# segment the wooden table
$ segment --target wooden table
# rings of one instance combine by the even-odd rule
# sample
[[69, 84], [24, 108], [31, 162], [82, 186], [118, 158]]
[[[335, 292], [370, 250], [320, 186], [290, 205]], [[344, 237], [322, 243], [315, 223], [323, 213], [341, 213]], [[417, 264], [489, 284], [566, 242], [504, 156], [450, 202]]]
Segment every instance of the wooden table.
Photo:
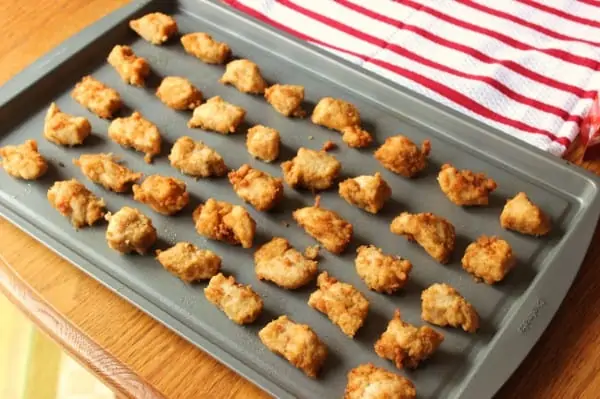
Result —
[[[268, 397], [261, 390], [174, 334], [134, 307], [109, 291], [0, 217], [0, 289], [45, 331], [75, 357], [123, 396], [140, 398], [165, 396], [171, 398], [254, 398]], [[600, 394], [600, 273], [600, 247], [592, 247], [571, 290], [551, 325], [523, 364], [502, 390], [499, 397], [538, 398], [598, 398]], [[126, 0], [0, 0], [0, 83], [4, 82], [48, 50], [97, 19], [124, 4]], [[582, 152], [577, 147], [567, 158], [600, 174], [600, 162], [584, 163], [578, 162]], [[598, 229], [594, 239], [597, 244], [600, 234]]]

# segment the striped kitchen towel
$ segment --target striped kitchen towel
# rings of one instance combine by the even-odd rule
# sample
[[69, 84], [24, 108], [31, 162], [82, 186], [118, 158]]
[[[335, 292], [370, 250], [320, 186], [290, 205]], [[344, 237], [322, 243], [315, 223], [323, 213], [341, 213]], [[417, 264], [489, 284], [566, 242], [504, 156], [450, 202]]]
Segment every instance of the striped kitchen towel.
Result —
[[560, 157], [578, 134], [580, 122], [590, 108], [600, 84], [600, 0], [307, 0], [224, 0], [229, 5], [273, 26], [340, 56], [414, 91]]

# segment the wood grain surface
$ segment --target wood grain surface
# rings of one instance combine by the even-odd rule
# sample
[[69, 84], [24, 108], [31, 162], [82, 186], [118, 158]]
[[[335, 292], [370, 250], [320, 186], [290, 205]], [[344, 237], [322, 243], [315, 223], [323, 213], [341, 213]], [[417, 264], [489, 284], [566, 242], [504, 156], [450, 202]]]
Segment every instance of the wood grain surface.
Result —
[[[80, 361], [122, 395], [129, 397], [208, 398], [267, 398], [265, 393], [109, 291], [0, 217], [0, 254], [5, 261], [0, 263], [0, 289], [27, 314]], [[597, 229], [592, 246], [576, 280], [553, 322], [525, 361], [499, 394], [499, 398], [600, 398], [600, 276], [600, 233]], [[4, 82], [33, 61], [68, 37], [126, 2], [122, 0], [0, 0], [0, 83]], [[600, 161], [580, 163], [581, 149], [576, 146], [567, 158], [600, 175]]]

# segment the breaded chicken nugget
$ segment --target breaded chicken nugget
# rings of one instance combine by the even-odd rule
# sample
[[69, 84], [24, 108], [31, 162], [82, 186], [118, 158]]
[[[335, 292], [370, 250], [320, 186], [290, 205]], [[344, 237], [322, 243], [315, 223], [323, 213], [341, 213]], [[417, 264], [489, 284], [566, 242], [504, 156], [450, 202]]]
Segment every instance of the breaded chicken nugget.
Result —
[[359, 126], [353, 125], [355, 126], [348, 126], [344, 127], [341, 131], [342, 135], [342, 139], [349, 147], [356, 148], [365, 148], [370, 146], [373, 142], [373, 138], [370, 133], [363, 129]]
[[227, 168], [221, 155], [201, 141], [195, 141], [191, 138], [187, 136], [182, 136], [174, 144], [169, 155], [169, 159], [172, 166], [178, 169], [185, 174], [196, 177], [218, 177], [227, 174]]
[[384, 143], [374, 154], [375, 158], [386, 168], [391, 171], [406, 177], [412, 177], [424, 169], [427, 165], [427, 158], [431, 149], [430, 140], [424, 140], [420, 149], [408, 138], [401, 135], [397, 135], [386, 139]]
[[393, 318], [389, 323], [387, 328], [375, 345], [375, 351], [380, 357], [391, 360], [397, 368], [407, 368], [414, 369], [423, 361], [430, 357], [437, 349], [444, 340], [444, 335], [427, 326], [416, 327], [402, 320], [399, 310], [396, 310]]
[[374, 176], [365, 175], [347, 179], [339, 184], [339, 195], [349, 203], [374, 214], [378, 213], [381, 209], [386, 201], [390, 198], [392, 192], [390, 187], [387, 183], [381, 176], [378, 171]]
[[203, 96], [201, 92], [186, 79], [182, 77], [174, 76], [166, 76], [161, 82], [156, 92], [156, 96], [166, 105], [171, 108], [177, 110], [192, 110], [201, 105], [203, 100]]
[[209, 250], [200, 249], [191, 243], [185, 242], [180, 242], [165, 251], [156, 250], [156, 259], [162, 264], [165, 269], [186, 282], [192, 282], [202, 280], [209, 279], [218, 273], [221, 267], [221, 258], [213, 252]]
[[35, 140], [26, 140], [22, 145], [8, 145], [0, 148], [0, 156], [2, 159], [0, 166], [10, 175], [16, 178], [28, 180], [36, 180], [45, 174], [48, 168], [48, 164], [44, 157], [40, 154]]
[[330, 277], [327, 272], [322, 272], [317, 279], [317, 285], [319, 289], [311, 294], [308, 301], [308, 305], [317, 310], [327, 315], [330, 320], [339, 327], [348, 337], [353, 338], [358, 330], [363, 324], [367, 316], [369, 308], [369, 303], [362, 293], [350, 284], [339, 282], [336, 278]]
[[404, 287], [409, 278], [409, 274], [412, 269], [412, 263], [405, 259], [395, 256], [384, 254], [382, 250], [372, 245], [367, 246], [360, 246], [357, 250], [357, 256], [355, 260], [355, 264], [356, 270], [359, 276], [371, 290], [391, 294]]
[[288, 117], [303, 117], [307, 114], [303, 108], [302, 110], [302, 104], [304, 100], [304, 87], [297, 85], [286, 85], [276, 84], [265, 89], [264, 97], [269, 104], [271, 104], [276, 111]]
[[416, 390], [414, 384], [409, 380], [401, 376], [388, 371], [382, 368], [376, 367], [369, 362], [368, 364], [362, 364], [350, 371], [347, 376], [348, 382], [343, 399], [416, 399]]
[[313, 279], [317, 272], [318, 264], [316, 261], [305, 258], [301, 253], [291, 246], [287, 239], [276, 237], [259, 248], [254, 254], [255, 270], [258, 279], [270, 281], [283, 288], [288, 289], [296, 289], [305, 285]]
[[449, 164], [443, 164], [437, 178], [441, 189], [451, 202], [457, 205], [462, 206], [487, 205], [489, 201], [489, 194], [497, 188], [496, 182], [482, 173], [474, 173], [469, 170], [459, 170]]
[[105, 213], [105, 201], [101, 198], [97, 197], [81, 183], [74, 179], [63, 181], [57, 181], [51, 186], [47, 193], [47, 198], [50, 203], [59, 213], [68, 218], [76, 229], [86, 226], [91, 226], [103, 217]]
[[482, 280], [489, 284], [493, 284], [502, 280], [510, 271], [515, 266], [516, 261], [513, 255], [512, 249], [509, 243], [497, 237], [488, 237], [484, 235], [479, 238], [468, 246], [462, 259], [462, 263], [463, 269], [472, 274], [478, 281]]
[[309, 189], [314, 191], [327, 189], [333, 184], [341, 169], [341, 163], [333, 156], [323, 151], [316, 151], [301, 147], [293, 159], [282, 163], [281, 165], [286, 183], [293, 188], [299, 187]]
[[326, 209], [320, 208], [320, 197], [317, 195], [314, 206], [297, 209], [293, 213], [293, 217], [298, 224], [305, 229], [307, 233], [318, 241], [327, 249], [332, 253], [339, 254], [343, 252], [352, 239], [353, 231], [353, 225], [333, 211]]
[[153, 123], [146, 119], [138, 112], [134, 112], [128, 117], [118, 118], [111, 122], [108, 129], [108, 134], [111, 140], [124, 147], [134, 149], [145, 154], [144, 160], [148, 163], [152, 163], [152, 158], [161, 152], [161, 136], [159, 130]]
[[240, 107], [225, 101], [220, 96], [216, 96], [209, 99], [206, 103], [199, 106], [194, 110], [192, 118], [188, 122], [188, 127], [193, 128], [199, 127], [206, 130], [211, 130], [223, 134], [235, 133], [236, 129], [244, 120], [246, 111]]
[[278, 131], [274, 129], [261, 125], [256, 125], [249, 129], [248, 130], [246, 144], [248, 151], [252, 156], [261, 160], [269, 163], [275, 160], [279, 156], [280, 146], [280, 135]]
[[97, 154], [82, 154], [79, 159], [74, 159], [73, 164], [79, 167], [84, 175], [93, 182], [99, 184], [112, 191], [122, 193], [128, 191], [132, 184], [137, 182], [142, 176], [142, 173], [137, 173], [119, 164], [117, 157], [110, 153], [101, 153]]
[[411, 214], [403, 211], [399, 216], [394, 219], [391, 224], [390, 229], [392, 233], [404, 236], [410, 241], [414, 240], [425, 249], [426, 252], [440, 263], [447, 263], [454, 249], [456, 236], [454, 227], [450, 222], [443, 218], [430, 213]]
[[244, 164], [236, 171], [229, 172], [228, 177], [236, 194], [246, 202], [250, 203], [256, 209], [262, 211], [267, 211], [271, 209], [283, 199], [284, 190], [281, 178], [275, 178], [267, 173], [251, 167], [247, 164]]
[[171, 16], [158, 12], [156, 12], [147, 14], [140, 18], [129, 22], [130, 28], [140, 35], [144, 39], [149, 42], [156, 45], [161, 45], [178, 32], [178, 27], [176, 21]]
[[213, 64], [222, 64], [226, 62], [231, 53], [230, 47], [225, 43], [214, 40], [211, 35], [201, 32], [187, 34], [181, 37], [181, 42], [186, 52], [206, 63]]
[[525, 193], [520, 192], [512, 199], [508, 200], [502, 211], [500, 218], [501, 225], [504, 229], [513, 230], [525, 234], [537, 236], [542, 236], [548, 234], [551, 229], [551, 223], [549, 218], [538, 206], [531, 202]]
[[255, 63], [246, 59], [240, 59], [229, 62], [226, 66], [226, 70], [218, 82], [225, 84], [230, 84], [237, 88], [240, 91], [245, 93], [260, 94], [264, 93], [267, 86], [267, 84], [261, 74], [260, 69]]
[[421, 316], [424, 321], [440, 326], [462, 327], [463, 330], [468, 332], [473, 333], [479, 328], [479, 316], [474, 308], [459, 292], [449, 285], [436, 283], [423, 291], [421, 296], [422, 304], [422, 312]]
[[267, 324], [259, 333], [259, 337], [265, 346], [273, 352], [283, 357], [310, 377], [315, 378], [320, 370], [327, 357], [327, 347], [319, 338], [315, 332], [307, 325], [297, 323], [283, 315]]
[[206, 203], [198, 206], [193, 213], [193, 219], [198, 233], [211, 239], [222, 241], [235, 245], [242, 245], [243, 248], [251, 248], [253, 244], [253, 240], [256, 228], [256, 224], [252, 217], [242, 206], [234, 205], [224, 201], [219, 201], [209, 198]]
[[151, 220], [137, 209], [125, 206], [117, 212], [113, 214], [107, 214], [105, 218], [109, 221], [106, 233], [106, 239], [110, 248], [122, 254], [126, 254], [135, 252], [141, 255], [145, 254], [155, 242], [157, 238], [157, 234]]
[[229, 319], [240, 325], [254, 322], [263, 310], [263, 300], [257, 293], [253, 291], [250, 285], [244, 285], [237, 283], [233, 276], [225, 277], [221, 272], [210, 279], [208, 286], [204, 289], [205, 297], [212, 303], [225, 313]]
[[91, 76], [84, 76], [81, 81], [77, 83], [74, 89], [71, 93], [71, 97], [80, 104], [98, 116], [105, 119], [109, 119], [121, 108], [122, 104], [121, 98], [117, 91], [105, 85]]
[[151, 175], [144, 180], [141, 185], [133, 185], [134, 200], [147, 204], [155, 211], [165, 215], [172, 215], [182, 210], [189, 202], [189, 194], [186, 189], [186, 184], [181, 180], [175, 178], [158, 175]]
[[344, 128], [351, 126], [359, 126], [361, 122], [358, 109], [352, 104], [341, 99], [337, 99], [329, 97], [325, 97], [320, 100], [314, 110], [311, 119], [313, 123], [319, 125], [342, 132]]
[[144, 87], [144, 82], [150, 72], [150, 67], [147, 61], [143, 58], [137, 56], [131, 48], [131, 47], [123, 45], [116, 45], [112, 50], [107, 58], [108, 63], [113, 66], [123, 81], [129, 84], [140, 87]]
[[89, 121], [83, 117], [76, 117], [62, 112], [56, 104], [52, 103], [46, 114], [44, 124], [44, 137], [48, 140], [58, 145], [73, 146], [83, 144], [84, 140], [91, 134], [91, 126]]

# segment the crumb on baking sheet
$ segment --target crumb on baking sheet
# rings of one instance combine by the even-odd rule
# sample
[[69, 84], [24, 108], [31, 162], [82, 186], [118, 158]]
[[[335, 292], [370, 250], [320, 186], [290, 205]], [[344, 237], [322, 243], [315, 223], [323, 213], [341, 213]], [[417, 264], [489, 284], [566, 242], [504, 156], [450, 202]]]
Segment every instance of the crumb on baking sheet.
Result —
[[311, 260], [316, 260], [319, 258], [319, 254], [320, 246], [318, 245], [313, 245], [305, 248], [304, 255], [307, 258]]

